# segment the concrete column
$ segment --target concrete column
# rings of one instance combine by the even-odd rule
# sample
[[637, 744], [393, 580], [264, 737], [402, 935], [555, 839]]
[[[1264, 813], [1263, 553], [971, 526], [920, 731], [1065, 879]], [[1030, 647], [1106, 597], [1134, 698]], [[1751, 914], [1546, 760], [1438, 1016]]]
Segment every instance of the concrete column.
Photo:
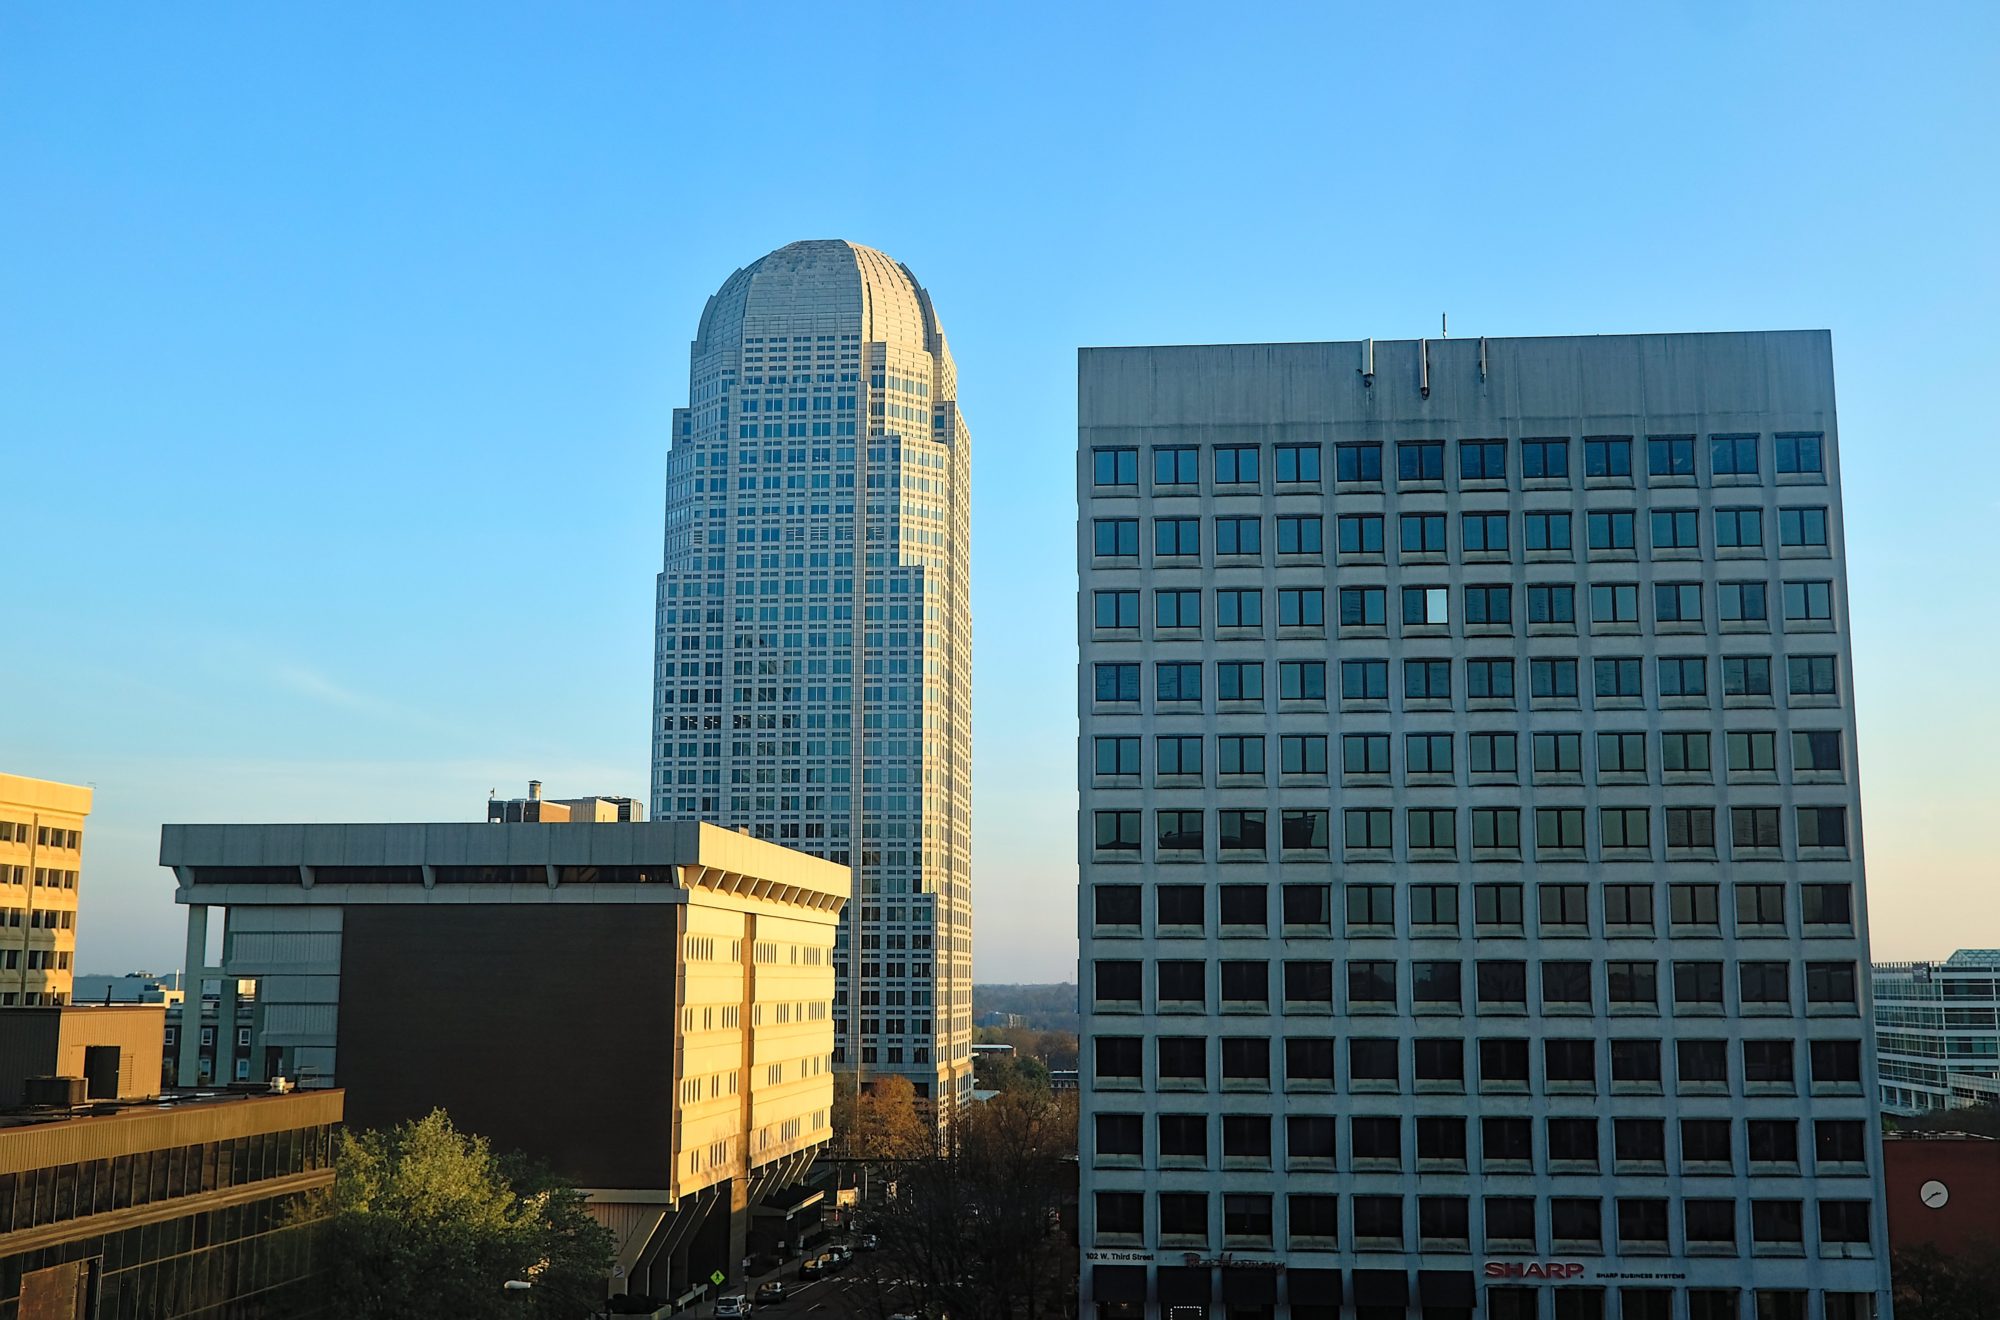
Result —
[[222, 941], [219, 965], [220, 983], [217, 1009], [214, 1083], [219, 1086], [235, 1081], [234, 1063], [236, 1055], [237, 1011], [237, 980], [231, 968], [228, 925], [229, 911], [224, 908]]
[[184, 993], [178, 1049], [178, 1084], [184, 1088], [199, 1085], [199, 1043], [201, 994], [207, 939], [208, 909], [207, 905], [189, 905], [182, 988]]
[[728, 1232], [729, 1264], [726, 1271], [736, 1283], [747, 1285], [749, 1276], [742, 1264], [749, 1254], [749, 1233], [750, 1215], [748, 1193], [749, 1183], [744, 1179], [732, 1179], [728, 1188], [726, 1211], [719, 1207], [717, 1212], [728, 1214]]

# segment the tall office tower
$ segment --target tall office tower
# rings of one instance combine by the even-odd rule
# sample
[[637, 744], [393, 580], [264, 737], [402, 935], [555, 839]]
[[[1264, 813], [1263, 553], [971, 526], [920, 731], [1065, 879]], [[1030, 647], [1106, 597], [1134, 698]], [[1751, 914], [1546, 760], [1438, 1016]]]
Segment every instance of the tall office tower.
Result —
[[1878, 1146], [1831, 347], [1824, 332], [1092, 349], [1080, 359], [1080, 928], [1084, 975], [1083, 1292], [1098, 1316], [1262, 1315], [1590, 1320], [1848, 1320], [1887, 1314], [1889, 1278]]
[[64, 1005], [71, 1002], [82, 832], [94, 796], [91, 788], [0, 773], [0, 996], [0, 1006]]
[[795, 242], [734, 273], [706, 305], [692, 349], [689, 407], [675, 411], [668, 463], [665, 562], [658, 583], [652, 814], [715, 820], [854, 868], [855, 886], [837, 945], [836, 1059], [863, 1079], [900, 1073], [943, 1112], [971, 1091], [969, 433], [956, 404], [955, 368], [929, 295], [906, 268], [880, 252], [840, 240]]

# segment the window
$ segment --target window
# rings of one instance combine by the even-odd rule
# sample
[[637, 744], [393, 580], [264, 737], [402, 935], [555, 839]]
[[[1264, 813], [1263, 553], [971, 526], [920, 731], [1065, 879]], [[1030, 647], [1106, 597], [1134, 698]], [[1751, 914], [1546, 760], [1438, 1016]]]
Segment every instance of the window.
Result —
[[1350, 809], [1345, 810], [1345, 843], [1348, 850], [1376, 851], [1390, 849], [1392, 840], [1391, 811], [1379, 808], [1361, 809]]
[[[1267, 1008], [1269, 1000], [1269, 967], [1268, 963], [1237, 960], [1224, 960], [1219, 965], [1221, 998], [1225, 1004], [1254, 1005]], [[1224, 926], [1231, 924], [1226, 913], [1223, 919]]]
[[1337, 1242], [1337, 1197], [1330, 1194], [1294, 1193], [1287, 1196], [1289, 1236], [1287, 1246], [1295, 1249], [1309, 1249], [1315, 1246], [1330, 1248]]
[[1285, 1075], [1287, 1086], [1296, 1089], [1322, 1090], [1330, 1089], [1334, 1076], [1334, 1041], [1327, 1036], [1287, 1038], [1285, 1042]]
[[1836, 730], [1815, 730], [1811, 731], [1793, 731], [1792, 746], [1795, 769], [1800, 772], [1838, 772], [1842, 769], [1841, 734]]
[[1141, 1039], [1134, 1037], [1097, 1036], [1094, 1041], [1094, 1060], [1097, 1077], [1100, 1082], [1112, 1079], [1123, 1081], [1138, 1078], [1141, 1073]]
[[1644, 775], [1646, 771], [1646, 736], [1641, 732], [1601, 732], [1597, 735], [1596, 748], [1600, 775], [1621, 774]]
[[[1156, 664], [1156, 701], [1162, 704], [1188, 702], [1200, 702], [1202, 698], [1202, 667], [1199, 662], [1163, 661]], [[1132, 677], [1133, 695], [1122, 700], [1138, 700], [1136, 666], [1123, 666], [1134, 671]]]
[[1475, 886], [1475, 922], [1483, 931], [1498, 930], [1520, 931], [1523, 924], [1523, 886], [1515, 883], [1482, 883]]
[[1741, 962], [1739, 966], [1739, 993], [1746, 1011], [1753, 1005], [1769, 1008], [1788, 1008], [1790, 1003], [1789, 966], [1782, 962]]
[[1161, 629], [1183, 628], [1198, 629], [1201, 623], [1201, 593], [1197, 590], [1178, 590], [1162, 589], [1155, 591], [1155, 627]]
[[1324, 590], [1316, 588], [1280, 588], [1278, 592], [1278, 621], [1281, 627], [1305, 627], [1318, 628], [1324, 626]]
[[1661, 657], [1659, 661], [1659, 693], [1661, 697], [1702, 698], [1706, 697], [1705, 657]]
[[1656, 477], [1692, 477], [1694, 473], [1694, 437], [1666, 437], [1648, 439], [1649, 475]]
[[1751, 1206], [1752, 1233], [1753, 1243], [1756, 1247], [1799, 1247], [1803, 1241], [1803, 1207], [1800, 1201], [1754, 1199]]
[[1708, 774], [1711, 768], [1708, 732], [1665, 732], [1661, 736], [1663, 770], [1671, 774]]
[[1836, 657], [1828, 656], [1792, 656], [1787, 659], [1788, 692], [1794, 696], [1832, 696], [1838, 693]]
[[1827, 530], [1827, 511], [1824, 506], [1783, 508], [1779, 512], [1780, 546], [1802, 548], [1824, 548], [1828, 545]]
[[1491, 627], [1511, 625], [1511, 588], [1507, 586], [1490, 586], [1469, 586], [1464, 589], [1466, 617], [1467, 624]]
[[[1203, 1037], [1164, 1036], [1157, 1038], [1157, 1075], [1164, 1082], [1193, 1083], [1198, 1084], [1206, 1082], [1207, 1042]], [[1193, 1089], [1183, 1085], [1180, 1089]]]
[[[1462, 1006], [1461, 965], [1456, 962], [1417, 962], [1412, 965], [1412, 998], [1415, 1005], [1448, 1006], [1454, 1013]], [[1421, 1039], [1418, 1043], [1420, 1052], [1424, 1043]], [[1426, 924], [1413, 918], [1415, 924]], [[1452, 896], [1455, 910], [1455, 890]]]
[[1536, 733], [1532, 741], [1534, 770], [1538, 776], [1562, 776], [1579, 774], [1581, 770], [1581, 736], [1574, 733]]
[[1783, 585], [1784, 618], [1789, 621], [1825, 621], [1831, 619], [1831, 583], [1826, 581], [1787, 581]]
[[[1617, 1201], [1618, 1235], [1620, 1249], [1664, 1250], [1668, 1240], [1668, 1202], [1662, 1198], [1622, 1198]], [[1642, 1313], [1632, 1306], [1631, 1290], [1625, 1290], [1621, 1309], [1624, 1316], [1638, 1320]], [[1670, 1299], [1671, 1293], [1662, 1293], [1663, 1297]], [[1667, 1312], [1656, 1312], [1664, 1317]]]
[[1733, 508], [1719, 508], [1715, 511], [1716, 545], [1722, 549], [1762, 549], [1761, 523], [1762, 511], [1757, 508]]
[[[1735, 1228], [1735, 1203], [1728, 1199], [1686, 1199], [1683, 1203], [1684, 1231], [1690, 1251], [1716, 1255], [1719, 1249], [1727, 1249], [1726, 1254], [1733, 1254], [1736, 1239]], [[1740, 1313], [1734, 1290], [1723, 1294], [1727, 1299], [1726, 1309], [1711, 1311], [1710, 1315], [1735, 1320]], [[1690, 1315], [1701, 1315], [1690, 1306]], [[1690, 1294], [1691, 1304], [1695, 1295]]]
[[1136, 557], [1138, 553], [1138, 519], [1098, 519], [1094, 521], [1094, 554], [1099, 557]]
[[1711, 851], [1715, 848], [1714, 808], [1669, 807], [1666, 813], [1667, 833], [1666, 842], [1669, 850]]
[[1569, 513], [1530, 512], [1524, 515], [1525, 548], [1532, 552], [1568, 552], [1571, 548], [1571, 522]]
[[1255, 446], [1217, 446], [1214, 450], [1214, 478], [1217, 484], [1256, 484], [1259, 480], [1259, 449]]
[[1809, 925], [1851, 926], [1852, 921], [1852, 899], [1850, 886], [1843, 884], [1807, 884], [1801, 887], [1801, 904], [1804, 922]]
[[[1262, 623], [1261, 610], [1262, 592], [1255, 589], [1219, 589], [1215, 592], [1217, 612], [1217, 626], [1231, 628], [1259, 628]], [[1194, 622], [1199, 625], [1198, 612]]]
[[[1783, 1084], [1787, 1089], [1794, 1080], [1794, 1043], [1788, 1039], [1760, 1039], [1743, 1041], [1745, 1082], [1763, 1085]], [[1793, 1125], [1790, 1120], [1785, 1120], [1785, 1126], [1790, 1129]], [[1753, 1140], [1752, 1149], [1754, 1159], [1756, 1147]]]
[[1405, 554], [1443, 554], [1446, 550], [1446, 522], [1444, 514], [1427, 514], [1405, 513], [1399, 519], [1400, 550]]
[[1502, 440], [1465, 440], [1459, 442], [1460, 480], [1491, 481], [1506, 481], [1506, 442]]
[[1190, 775], [1197, 776], [1202, 773], [1202, 757], [1203, 739], [1198, 735], [1158, 735], [1156, 739], [1156, 774], [1162, 776]]
[[1385, 700], [1387, 696], [1387, 662], [1383, 660], [1346, 660], [1341, 662], [1342, 696], [1344, 700]]
[[1801, 848], [1846, 848], [1845, 808], [1840, 806], [1801, 806], [1796, 809], [1797, 817], [1798, 843]]
[[1093, 450], [1093, 484], [1100, 487], [1121, 486], [1136, 486], [1138, 454], [1137, 448], [1119, 447], [1115, 448], [1098, 448]]
[[1281, 740], [1281, 773], [1292, 775], [1325, 775], [1327, 771], [1327, 735], [1282, 735]]
[[1434, 775], [1449, 776], [1453, 770], [1453, 736], [1449, 734], [1408, 734], [1406, 738], [1406, 770], [1411, 775]]
[[1204, 813], [1199, 810], [1161, 810], [1156, 813], [1157, 846], [1160, 851], [1201, 851], [1204, 846]]
[[1123, 736], [1109, 737], [1100, 736], [1094, 739], [1095, 773], [1099, 776], [1137, 775], [1139, 771], [1139, 738]]
[[1275, 478], [1278, 482], [1290, 484], [1318, 484], [1321, 480], [1321, 464], [1322, 452], [1319, 446], [1286, 444], [1274, 447]]
[[1378, 555], [1383, 552], [1383, 517], [1377, 514], [1361, 515], [1341, 515], [1337, 521], [1338, 549], [1341, 554], [1365, 554]]
[[1723, 582], [1718, 585], [1718, 614], [1720, 619], [1729, 622], [1764, 622], [1768, 619], [1766, 583], [1761, 582]]
[[1385, 734], [1346, 734], [1342, 736], [1343, 770], [1344, 774], [1387, 774], [1389, 770], [1389, 737]]
[[1636, 658], [1621, 659], [1598, 659], [1593, 662], [1595, 695], [1600, 698], [1621, 698], [1636, 699], [1643, 696], [1641, 661]]
[[1710, 439], [1711, 472], [1716, 476], [1756, 476], [1758, 472], [1757, 438], [1753, 436], [1717, 436]]
[[1364, 444], [1344, 444], [1336, 446], [1336, 481], [1343, 484], [1378, 483], [1382, 480], [1382, 446], [1378, 443]]
[[1324, 700], [1326, 696], [1326, 669], [1324, 661], [1285, 661], [1280, 663], [1280, 697], [1286, 700]]
[[[1481, 1121], [1484, 1164], [1489, 1168], [1527, 1165], [1532, 1159], [1532, 1123], [1525, 1117], [1483, 1117]], [[1524, 1047], [1519, 1051], [1520, 1079], [1526, 1080], [1526, 1054], [1524, 1041], [1481, 1041], [1482, 1079], [1491, 1075], [1486, 1070], [1488, 1044]], [[1521, 1203], [1528, 1211], [1519, 1221], [1519, 1234], [1509, 1232], [1509, 1237], [1533, 1238], [1532, 1199], [1522, 1198]], [[1501, 1052], [1495, 1050], [1492, 1062], [1503, 1065], [1506, 1061], [1498, 1057]]]
[[1365, 1245], [1372, 1248], [1401, 1248], [1404, 1242], [1403, 1197], [1390, 1195], [1356, 1195], [1353, 1199], [1353, 1229], [1357, 1245]]
[[1094, 595], [1094, 626], [1099, 629], [1136, 629], [1138, 625], [1138, 593], [1134, 591], [1096, 591]]
[[1545, 808], [1536, 808], [1535, 815], [1537, 836], [1536, 845], [1540, 851], [1581, 850], [1584, 846], [1583, 829], [1583, 811], [1579, 808]]
[[1159, 557], [1180, 556], [1198, 556], [1200, 552], [1200, 520], [1196, 518], [1155, 518], [1155, 555]]
[[[1561, 961], [1544, 961], [1541, 965], [1542, 997], [1544, 1012], [1560, 1012], [1573, 1009], [1588, 1013], [1593, 1005], [1590, 962], [1565, 960]], [[1551, 1074], [1551, 1080], [1558, 1080]]]
[[1449, 623], [1448, 599], [1450, 591], [1443, 587], [1403, 587], [1402, 592], [1402, 622], [1407, 625], [1444, 625]]
[[[1411, 921], [1413, 925], [1456, 928], [1458, 923], [1458, 890], [1455, 885], [1413, 885], [1410, 890]], [[1456, 984], [1456, 972], [1452, 979]]]
[[1409, 847], [1413, 850], [1426, 850], [1436, 852], [1454, 852], [1456, 848], [1455, 813], [1454, 809], [1410, 808], [1407, 813], [1409, 837]]
[[1444, 444], [1436, 440], [1398, 443], [1399, 481], [1442, 481], [1444, 472]]
[[1698, 1091], [1704, 1089], [1723, 1090], [1728, 1086], [1727, 1042], [1719, 1039], [1683, 1039], [1676, 1042], [1677, 1067], [1679, 1082], [1685, 1088]]
[[1094, 998], [1098, 1004], [1116, 1004], [1136, 1007], [1140, 999], [1140, 963], [1128, 960], [1098, 960], [1093, 964]]
[[1601, 1203], [1596, 1199], [1555, 1197], [1550, 1200], [1551, 1233], [1559, 1252], [1566, 1244], [1582, 1244], [1594, 1248], [1601, 1247]]
[[1162, 1240], [1205, 1245], [1209, 1239], [1209, 1195], [1205, 1192], [1160, 1192], [1158, 1197], [1159, 1234]]
[[1142, 1194], [1134, 1192], [1100, 1192], [1095, 1193], [1096, 1225], [1097, 1236], [1101, 1240], [1139, 1239], [1143, 1232], [1144, 1212]]
[[1225, 661], [1217, 664], [1217, 687], [1219, 700], [1226, 702], [1263, 702], [1263, 666], [1261, 662]]
[[1860, 1063], [1860, 1042], [1855, 1040], [1814, 1040], [1809, 1043], [1812, 1082], [1816, 1084], [1857, 1086], [1861, 1080]]
[[1569, 474], [1568, 463], [1568, 439], [1532, 439], [1521, 442], [1523, 478], [1543, 480], [1567, 480]]
[[[1278, 540], [1277, 549], [1279, 554], [1320, 554], [1322, 550], [1322, 519], [1316, 515], [1278, 516], [1277, 523]], [[1380, 524], [1378, 518], [1376, 533], [1377, 549], [1380, 549]]]
[[1135, 885], [1099, 885], [1094, 888], [1094, 924], [1101, 927], [1138, 926], [1140, 922], [1140, 888]]
[[[1281, 886], [1281, 916], [1284, 927], [1316, 928], [1322, 930], [1330, 930], [1330, 886], [1294, 883]], [[1287, 847], [1292, 846], [1288, 838]]]
[[1219, 556], [1257, 556], [1261, 554], [1261, 519], [1253, 517], [1218, 517], [1215, 521], [1216, 551]]
[[1851, 1008], [1857, 1004], [1856, 969], [1852, 962], [1813, 962], [1807, 964], [1807, 1000], [1809, 1004], [1832, 1005]]
[[[1665, 1157], [1665, 1126], [1663, 1120], [1652, 1118], [1617, 1118], [1613, 1124], [1614, 1146], [1614, 1161], [1618, 1164], [1663, 1165]], [[1657, 1075], [1657, 1049], [1653, 1055]]]
[[1730, 1119], [1695, 1119], [1683, 1118], [1680, 1123], [1682, 1159], [1688, 1163], [1729, 1166], [1733, 1163]]
[[1868, 1126], [1859, 1120], [1820, 1119], [1814, 1121], [1815, 1160], [1823, 1168], [1838, 1166], [1865, 1167], [1868, 1142]]
[[[1350, 960], [1347, 965], [1348, 1000], [1351, 1008], [1364, 1006], [1393, 1007], [1396, 1002], [1396, 963], [1389, 961]], [[1393, 1041], [1364, 1041], [1357, 1039], [1349, 1043], [1358, 1047], [1365, 1043], [1373, 1047], [1387, 1046], [1388, 1076], [1393, 1079], [1395, 1045]], [[1379, 1054], [1385, 1052], [1378, 1048], [1374, 1052]]]
[[1532, 585], [1527, 588], [1528, 621], [1532, 624], [1552, 624], [1573, 625], [1575, 621], [1574, 588], [1569, 585]]
[[1382, 627], [1385, 623], [1385, 589], [1380, 587], [1340, 587], [1338, 597], [1341, 627]]
[[1219, 774], [1228, 775], [1248, 775], [1261, 776], [1265, 769], [1265, 738], [1261, 735], [1221, 735], [1217, 737]]
[[1096, 702], [1139, 702], [1139, 665], [1127, 663], [1097, 663], [1094, 669], [1094, 689]]
[[1820, 1230], [1820, 1241], [1824, 1244], [1857, 1244], [1866, 1245], [1871, 1242], [1870, 1223], [1870, 1202], [1863, 1200], [1823, 1200], [1818, 1203]]
[[1191, 446], [1177, 447], [1157, 447], [1153, 449], [1155, 485], [1194, 485], [1199, 483], [1198, 448]]
[[1510, 733], [1474, 733], [1469, 735], [1470, 767], [1474, 774], [1511, 776], [1518, 771], [1517, 735]]
[[1538, 887], [1540, 921], [1544, 934], [1583, 935], [1588, 933], [1587, 887], [1583, 884], [1563, 883], [1545, 883]]
[[1462, 547], [1465, 553], [1506, 554], [1508, 550], [1508, 516], [1504, 513], [1475, 512], [1461, 514]]
[[1772, 691], [1771, 684], [1770, 658], [1763, 656], [1730, 656], [1723, 659], [1723, 690], [1725, 696], [1754, 697], [1769, 697]]
[[1616, 883], [1605, 885], [1603, 889], [1605, 920], [1608, 926], [1653, 928], [1653, 888], [1647, 884]]
[[1724, 1002], [1722, 964], [1718, 962], [1700, 961], [1684, 961], [1673, 964], [1675, 1008], [1684, 1011], [1695, 1008], [1720, 1009]]
[[1732, 847], [1736, 849], [1776, 849], [1780, 846], [1778, 812], [1776, 807], [1731, 807]]
[[1656, 510], [1651, 513], [1651, 537], [1654, 550], [1693, 550], [1699, 547], [1699, 513], [1693, 509]]
[[1631, 475], [1631, 439], [1627, 437], [1587, 437], [1584, 442], [1585, 474], [1587, 478], [1606, 479], [1628, 479]]
[[1817, 435], [1779, 435], [1775, 442], [1775, 470], [1781, 475], [1824, 475], [1823, 438]]
[[1306, 1115], [1289, 1115], [1286, 1120], [1287, 1162], [1289, 1166], [1304, 1166], [1330, 1169], [1334, 1164], [1336, 1153], [1336, 1121], [1329, 1116]]
[[1095, 811], [1095, 848], [1099, 851], [1138, 853], [1140, 847], [1139, 834], [1139, 812], [1126, 810]]
[[1601, 511], [1587, 513], [1588, 546], [1593, 550], [1629, 550], [1634, 548], [1634, 514], [1629, 511]]
[[[1416, 1124], [1417, 1157], [1419, 1161], [1465, 1168], [1467, 1151], [1465, 1119], [1457, 1116], [1418, 1117]], [[1454, 1038], [1418, 1041], [1416, 1072], [1417, 1079], [1459, 1084], [1454, 1089], [1461, 1089], [1464, 1077], [1464, 1041]]]
[[1283, 999], [1288, 1008], [1314, 1006], [1326, 1011], [1331, 1011], [1333, 1000], [1333, 980], [1332, 963], [1328, 961], [1286, 961], [1283, 968]]
[[1405, 700], [1449, 700], [1451, 693], [1451, 666], [1449, 660], [1405, 660]]
[[1656, 583], [1654, 587], [1655, 614], [1658, 623], [1700, 623], [1702, 619], [1701, 589], [1699, 583]]
[[1769, 773], [1775, 771], [1775, 734], [1768, 731], [1744, 731], [1727, 733], [1726, 744], [1729, 770], [1733, 773]]
[[1658, 1005], [1657, 964], [1649, 961], [1611, 961], [1606, 963], [1607, 999], [1613, 1007], [1656, 1009]]

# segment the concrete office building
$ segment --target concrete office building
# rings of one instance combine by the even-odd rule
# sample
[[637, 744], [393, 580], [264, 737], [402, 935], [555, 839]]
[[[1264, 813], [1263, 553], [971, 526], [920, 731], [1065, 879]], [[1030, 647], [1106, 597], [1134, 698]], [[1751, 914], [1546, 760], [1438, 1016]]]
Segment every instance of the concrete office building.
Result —
[[[461, 1127], [543, 1159], [587, 1190], [592, 1211], [619, 1236], [620, 1290], [676, 1297], [715, 1270], [737, 1277], [751, 1203], [798, 1178], [830, 1135], [833, 934], [850, 886], [845, 868], [714, 826], [687, 822], [514, 824], [166, 825], [160, 855], [179, 881], [176, 900], [188, 908], [187, 983], [220, 982], [219, 1021], [235, 1021], [238, 985], [253, 981], [260, 1015], [248, 1052], [250, 1080], [282, 1075], [345, 1088], [351, 1124], [374, 1128], [445, 1108]], [[182, 1082], [201, 1076], [194, 1035], [180, 1033]], [[217, 1037], [214, 1076], [236, 1076], [234, 1040]], [[220, 961], [210, 962], [211, 916], [221, 909]]]
[[62, 1005], [70, 1001], [83, 827], [91, 806], [93, 789], [0, 773], [0, 1006]]
[[853, 868], [857, 886], [837, 953], [836, 1059], [864, 1077], [899, 1072], [928, 1100], [969, 1095], [971, 1027], [969, 432], [957, 406], [955, 368], [930, 297], [906, 268], [880, 252], [841, 240], [795, 242], [732, 274], [705, 307], [691, 354], [689, 406], [675, 411], [668, 459], [664, 569], [658, 580], [652, 796], [654, 815], [714, 820]]
[[543, 796], [541, 780], [530, 780], [526, 798], [509, 799], [489, 798], [487, 820], [496, 823], [546, 823], [587, 822], [604, 823], [642, 821], [646, 818], [644, 803], [629, 797], [598, 796], [570, 799], [548, 799]]
[[1079, 368], [1080, 926], [1083, 948], [1083, 1298], [1095, 1316], [1493, 1317], [1502, 1320], [1855, 1320], [1888, 1310], [1832, 362], [1827, 334], [1802, 332], [1084, 350]]
[[35, 1320], [173, 1320], [227, 1316], [250, 1320], [298, 1320], [325, 1315], [330, 1258], [325, 1243], [334, 1131], [342, 1117], [342, 1094], [333, 1090], [253, 1096], [177, 1096], [77, 1113], [63, 1108], [0, 1113], [0, 1314]]
[[1880, 963], [1873, 967], [1874, 1011], [1883, 1109], [1893, 1113], [1910, 1114], [2000, 1102], [2000, 949], [1964, 949], [1941, 962]]

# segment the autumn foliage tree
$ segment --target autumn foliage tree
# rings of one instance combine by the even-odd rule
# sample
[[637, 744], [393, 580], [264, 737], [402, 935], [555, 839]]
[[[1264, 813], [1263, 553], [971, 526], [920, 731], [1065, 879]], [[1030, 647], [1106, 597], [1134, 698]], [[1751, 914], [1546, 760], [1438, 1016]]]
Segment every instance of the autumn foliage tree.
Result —
[[932, 1123], [919, 1106], [912, 1083], [901, 1075], [885, 1074], [876, 1078], [856, 1097], [852, 1077], [837, 1079], [831, 1119], [835, 1152], [849, 1158], [889, 1162], [915, 1159], [931, 1152], [936, 1142]]
[[[484, 1138], [457, 1130], [442, 1110], [387, 1130], [342, 1133], [337, 1155], [331, 1236], [335, 1259], [332, 1313], [354, 1320], [429, 1320], [440, 1315], [480, 1320], [572, 1320], [601, 1306], [614, 1254], [613, 1236], [588, 1215], [581, 1192], [523, 1157], [496, 1155]], [[529, 1282], [529, 1290], [504, 1293], [502, 1285], [511, 1280]]]

